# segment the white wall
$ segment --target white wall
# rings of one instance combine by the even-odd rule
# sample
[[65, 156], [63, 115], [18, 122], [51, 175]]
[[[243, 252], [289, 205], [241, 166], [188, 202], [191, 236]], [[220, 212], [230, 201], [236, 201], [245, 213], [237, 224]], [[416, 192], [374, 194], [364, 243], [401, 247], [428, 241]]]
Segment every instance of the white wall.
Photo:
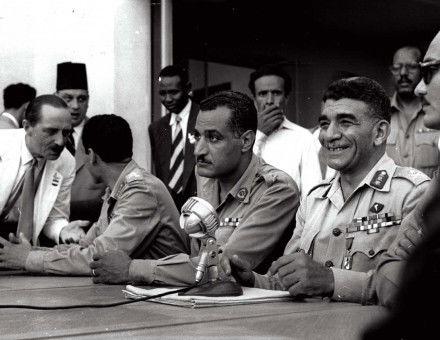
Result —
[[[150, 121], [151, 94], [150, 43], [150, 0], [0, 0], [0, 90], [12, 83], [21, 82], [29, 84], [37, 89], [37, 95], [54, 92], [56, 81], [56, 64], [66, 61], [86, 63], [90, 96], [88, 115], [114, 113], [122, 116], [129, 121], [134, 135], [134, 158], [146, 168], [150, 159], [147, 127]], [[0, 98], [0, 105], [4, 106]]]

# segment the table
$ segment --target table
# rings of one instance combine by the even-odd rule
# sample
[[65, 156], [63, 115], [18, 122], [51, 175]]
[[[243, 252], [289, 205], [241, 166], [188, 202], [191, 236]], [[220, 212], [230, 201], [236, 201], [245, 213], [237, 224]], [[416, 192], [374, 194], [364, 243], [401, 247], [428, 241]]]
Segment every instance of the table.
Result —
[[[227, 339], [357, 339], [367, 326], [386, 315], [386, 309], [378, 306], [365, 306], [349, 303], [326, 302], [320, 299], [313, 299], [303, 302], [279, 302], [247, 305], [193, 309], [150, 302], [142, 302], [102, 309], [88, 308], [65, 310], [51, 310], [1, 309], [0, 328], [0, 339], [38, 339], [42, 338], [109, 339], [141, 338], [174, 339], [204, 339], [208, 338]], [[27, 274], [12, 274], [0, 272], [0, 304], [64, 305], [68, 304], [107, 303], [125, 300], [121, 290], [125, 287], [118, 285], [94, 285], [89, 277], [32, 276]]]

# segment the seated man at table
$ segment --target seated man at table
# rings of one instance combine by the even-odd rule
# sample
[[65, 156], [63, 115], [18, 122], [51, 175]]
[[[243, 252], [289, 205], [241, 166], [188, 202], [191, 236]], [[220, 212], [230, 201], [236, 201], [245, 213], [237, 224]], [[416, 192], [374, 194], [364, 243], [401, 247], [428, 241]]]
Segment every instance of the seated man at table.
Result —
[[[299, 200], [299, 191], [293, 180], [284, 172], [265, 163], [252, 152], [257, 126], [257, 113], [253, 101], [247, 96], [239, 92], [228, 91], [215, 94], [201, 102], [194, 132], [198, 195], [209, 202], [216, 209], [221, 225], [215, 232], [217, 241], [224, 253], [237, 253], [249, 263], [252, 269], [260, 266], [271, 257], [274, 251], [282, 250], [292, 234], [293, 223]], [[140, 281], [150, 284], [187, 285], [194, 283], [197, 263], [199, 243], [193, 238], [192, 257], [185, 254], [174, 255], [158, 260], [132, 260], [122, 252], [109, 252], [102, 256], [96, 256], [91, 265], [95, 272], [94, 283], [121, 283], [129, 281]]]
[[389, 101], [383, 88], [375, 81], [361, 76], [334, 81], [324, 93], [322, 109], [319, 119], [321, 131], [320, 138], [329, 166], [338, 171], [335, 178], [324, 182], [312, 189], [301, 204], [296, 217], [296, 229], [286, 248], [283, 256], [273, 263], [267, 275], [259, 275], [250, 271], [239, 254], [228, 258], [223, 257], [222, 264], [227, 274], [231, 272], [230, 261], [232, 261], [232, 273], [237, 280], [244, 285], [270, 289], [288, 290], [292, 296], [301, 297], [326, 296], [338, 301], [347, 301], [368, 304], [377, 303], [374, 281], [375, 268], [381, 256], [388, 248], [398, 233], [401, 220], [411, 212], [428, 185], [430, 179], [419, 170], [397, 166], [385, 153], [390, 121]]
[[167, 189], [161, 181], [138, 166], [132, 158], [132, 149], [133, 141], [130, 127], [123, 118], [115, 115], [99, 115], [91, 118], [85, 125], [82, 137], [83, 144], [88, 153], [87, 166], [92, 175], [106, 184], [107, 188], [100, 217], [79, 244], [62, 245], [51, 248], [32, 248], [28, 241], [22, 234], [17, 237], [10, 235], [10, 242], [0, 237], [0, 267], [26, 270], [30, 272], [39, 272], [59, 274], [86, 275], [92, 273], [89, 265], [94, 255], [117, 249], [134, 258], [145, 258], [154, 259], [172, 254], [189, 252], [189, 239], [178, 226], [179, 214]]

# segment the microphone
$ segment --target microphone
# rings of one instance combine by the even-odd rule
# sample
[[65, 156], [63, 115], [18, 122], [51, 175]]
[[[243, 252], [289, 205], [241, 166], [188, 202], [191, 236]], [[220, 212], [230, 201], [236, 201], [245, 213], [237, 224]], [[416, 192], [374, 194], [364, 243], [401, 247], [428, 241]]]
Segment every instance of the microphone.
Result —
[[208, 282], [198, 286], [184, 293], [178, 293], [182, 295], [222, 296], [238, 296], [244, 294], [241, 288], [236, 282], [220, 280], [218, 276], [218, 255], [221, 251], [216, 241], [215, 232], [218, 228], [220, 224], [219, 218], [217, 213], [210, 203], [203, 199], [198, 197], [190, 197], [181, 208], [180, 225], [183, 230], [191, 237], [201, 241], [201, 247], [199, 253], [199, 261], [196, 268], [195, 283], [201, 282], [206, 272], [208, 275]]

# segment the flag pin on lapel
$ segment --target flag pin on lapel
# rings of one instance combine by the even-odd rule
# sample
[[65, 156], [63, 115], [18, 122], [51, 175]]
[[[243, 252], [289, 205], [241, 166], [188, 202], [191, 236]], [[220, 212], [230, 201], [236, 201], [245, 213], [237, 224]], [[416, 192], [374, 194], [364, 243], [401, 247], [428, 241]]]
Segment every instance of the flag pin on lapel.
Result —
[[60, 181], [60, 176], [56, 173], [55, 173], [53, 178], [52, 181], [52, 185], [54, 186], [58, 186], [58, 185]]

